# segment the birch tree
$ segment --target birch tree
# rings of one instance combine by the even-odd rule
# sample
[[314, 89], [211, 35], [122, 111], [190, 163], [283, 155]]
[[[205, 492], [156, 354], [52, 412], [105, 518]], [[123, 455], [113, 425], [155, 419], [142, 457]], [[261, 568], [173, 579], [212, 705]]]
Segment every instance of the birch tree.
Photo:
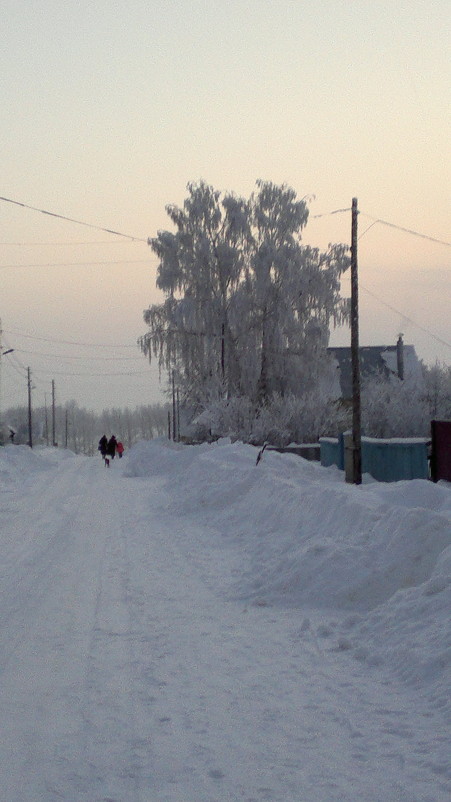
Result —
[[143, 317], [150, 330], [139, 340], [140, 347], [149, 358], [157, 357], [161, 367], [175, 371], [184, 396], [195, 408], [202, 408], [222, 398], [247, 397], [258, 407], [267, 404], [273, 393], [301, 393], [314, 384], [325, 358], [330, 323], [342, 323], [348, 317], [348, 304], [340, 295], [340, 276], [350, 263], [345, 245], [333, 245], [324, 253], [301, 243], [302, 231], [309, 219], [306, 199], [298, 200], [293, 189], [258, 180], [255, 191], [247, 200], [228, 193], [223, 195], [203, 182], [188, 185], [188, 197], [181, 208], [169, 205], [166, 210], [177, 231], [161, 231], [148, 243], [159, 258], [157, 285], [166, 295], [165, 301], [146, 310]]

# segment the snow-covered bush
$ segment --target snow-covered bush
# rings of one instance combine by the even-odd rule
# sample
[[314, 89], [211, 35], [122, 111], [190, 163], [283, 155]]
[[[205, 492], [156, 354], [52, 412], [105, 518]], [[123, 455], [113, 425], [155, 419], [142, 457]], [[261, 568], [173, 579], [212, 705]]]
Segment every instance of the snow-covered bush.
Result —
[[436, 419], [447, 420], [451, 419], [451, 367], [437, 362], [432, 366], [426, 366], [424, 369], [425, 393], [431, 419]]
[[260, 445], [266, 441], [276, 446], [284, 446], [291, 442], [301, 443], [316, 442], [320, 436], [335, 435], [349, 426], [349, 411], [343, 404], [318, 396], [313, 390], [301, 397], [297, 397], [291, 394], [285, 397], [275, 394], [268, 403], [261, 407], [257, 407], [244, 397], [213, 403], [198, 416], [192, 428], [193, 437], [200, 440], [212, 437], [224, 437]]
[[418, 381], [417, 377], [408, 377], [402, 380], [394, 376], [385, 377], [380, 375], [374, 375], [362, 383], [361, 401], [362, 411], [362, 430], [366, 436], [383, 438], [400, 437], [427, 437], [430, 433], [430, 411], [423, 383]]
[[191, 427], [191, 433], [196, 440], [205, 440], [211, 437], [220, 437], [227, 436], [234, 440], [249, 442], [252, 432], [256, 411], [250, 400], [244, 397], [238, 397], [228, 400], [223, 400], [212, 403], [200, 414], [196, 418]]
[[284, 446], [291, 442], [302, 443], [308, 443], [317, 442], [320, 436], [335, 435], [349, 426], [349, 414], [347, 409], [341, 402], [337, 402], [321, 396], [317, 391], [312, 390], [299, 397], [292, 394], [285, 397], [275, 394], [270, 401], [260, 412], [254, 422], [252, 437], [253, 442], [260, 443], [267, 441], [278, 446]]

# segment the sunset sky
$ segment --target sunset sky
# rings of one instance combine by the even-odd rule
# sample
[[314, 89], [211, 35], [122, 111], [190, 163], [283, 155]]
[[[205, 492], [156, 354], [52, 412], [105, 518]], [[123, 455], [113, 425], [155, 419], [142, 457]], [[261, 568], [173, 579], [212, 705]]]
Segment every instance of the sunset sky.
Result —
[[[315, 3], [289, 0], [132, 0], [127, 2], [72, 0], [3, 0], [0, 84], [2, 114], [1, 145], [0, 228], [0, 310], [4, 349], [16, 349], [2, 358], [1, 407], [27, 403], [26, 366], [32, 368], [34, 405], [42, 405], [54, 379], [60, 404], [73, 399], [88, 409], [145, 404], [161, 398], [157, 376], [136, 348], [136, 339], [146, 331], [141, 314], [148, 305], [163, 300], [155, 288], [157, 261], [145, 241], [160, 229], [172, 228], [164, 206], [184, 203], [187, 182], [203, 179], [217, 189], [249, 197], [258, 178], [292, 186], [300, 197], [309, 196], [310, 219], [303, 240], [324, 249], [329, 242], [350, 242], [350, 211], [352, 197], [359, 198], [360, 344], [394, 344], [400, 331], [425, 362], [451, 362], [450, 45], [450, 0], [319, 0]], [[90, 224], [85, 227], [19, 206], [11, 200]], [[349, 330], [332, 332], [331, 344], [348, 345]], [[349, 295], [349, 279], [345, 279], [342, 294]], [[106, 227], [128, 237], [101, 232]]]

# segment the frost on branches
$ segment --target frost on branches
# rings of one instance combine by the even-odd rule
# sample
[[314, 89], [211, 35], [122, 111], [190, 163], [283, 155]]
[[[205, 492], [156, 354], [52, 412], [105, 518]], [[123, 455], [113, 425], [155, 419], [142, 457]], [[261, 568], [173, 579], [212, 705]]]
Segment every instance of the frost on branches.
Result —
[[240, 398], [240, 409], [249, 404], [258, 417], [275, 399], [300, 398], [314, 392], [328, 368], [327, 349], [330, 325], [343, 324], [348, 318], [348, 302], [340, 296], [340, 277], [350, 264], [345, 245], [330, 245], [326, 252], [301, 244], [301, 233], [308, 220], [308, 210], [305, 200], [297, 200], [293, 189], [258, 180], [255, 191], [248, 200], [229, 194], [222, 194], [203, 182], [188, 184], [188, 196], [182, 207], [168, 206], [167, 211], [176, 232], [162, 231], [148, 243], [159, 258], [157, 285], [165, 295], [164, 303], [151, 306], [143, 315], [149, 330], [140, 340], [140, 347], [149, 358], [157, 357], [161, 367], [175, 373], [183, 403], [195, 413]]

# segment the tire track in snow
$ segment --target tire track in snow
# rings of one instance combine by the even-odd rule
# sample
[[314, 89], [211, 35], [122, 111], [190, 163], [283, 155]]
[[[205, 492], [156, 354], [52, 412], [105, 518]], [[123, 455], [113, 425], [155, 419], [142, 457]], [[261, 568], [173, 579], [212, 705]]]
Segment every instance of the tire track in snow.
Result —
[[126, 601], [121, 587], [124, 577], [123, 532], [117, 522], [112, 487], [97, 461], [71, 459], [35, 478], [26, 496], [20, 499], [19, 522], [26, 517], [30, 522], [30, 529], [17, 539], [17, 561], [12, 552], [10, 562], [2, 576], [2, 596], [6, 603], [1, 631], [2, 667], [0, 694], [0, 755], [3, 764], [2, 789], [8, 802], [52, 802], [56, 800], [84, 799], [137, 800], [136, 779], [130, 776], [130, 750], [129, 657]]

